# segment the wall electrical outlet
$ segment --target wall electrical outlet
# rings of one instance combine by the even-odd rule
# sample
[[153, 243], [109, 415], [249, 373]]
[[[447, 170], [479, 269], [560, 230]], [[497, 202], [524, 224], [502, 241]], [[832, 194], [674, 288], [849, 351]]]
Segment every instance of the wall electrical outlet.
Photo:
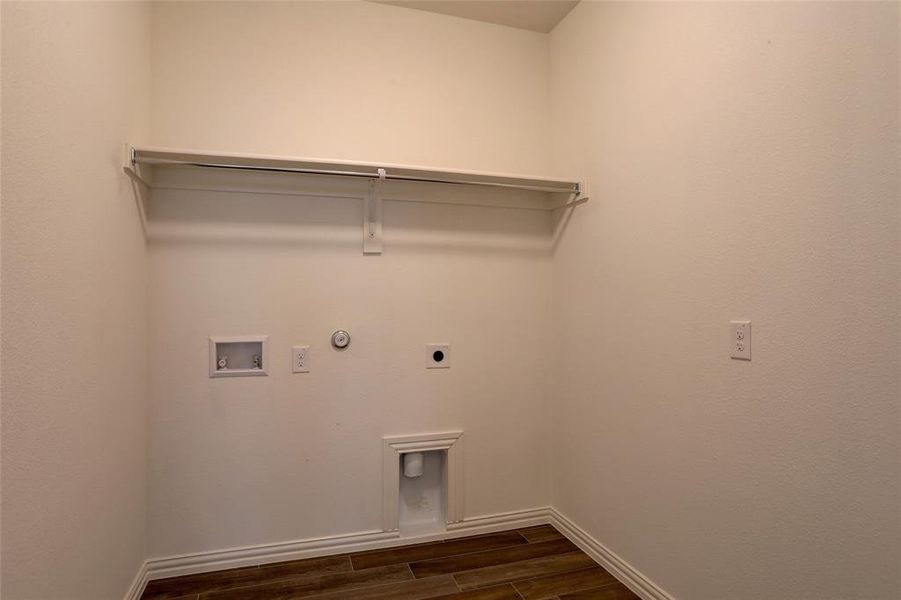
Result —
[[751, 321], [730, 321], [730, 356], [734, 359], [751, 360]]
[[292, 373], [306, 373], [310, 372], [309, 364], [309, 346], [292, 346], [291, 354]]

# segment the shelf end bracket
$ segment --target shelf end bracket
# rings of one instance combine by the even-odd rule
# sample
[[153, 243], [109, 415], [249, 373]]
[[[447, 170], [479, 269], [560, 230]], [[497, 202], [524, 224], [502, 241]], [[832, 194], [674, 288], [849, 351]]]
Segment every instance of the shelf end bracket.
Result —
[[123, 162], [123, 170], [131, 179], [147, 188], [151, 187], [149, 182], [143, 177], [139, 170], [136, 158], [136, 151], [134, 147], [130, 145], [125, 145], [125, 154]]
[[363, 239], [363, 254], [381, 254], [383, 249], [382, 238], [382, 221], [383, 201], [379, 192], [379, 182], [386, 180], [386, 172], [384, 168], [378, 168], [378, 179], [370, 179], [367, 195], [364, 200]]
[[570, 199], [563, 203], [552, 207], [551, 210], [557, 210], [563, 208], [571, 208], [589, 201], [590, 195], [589, 187], [587, 180], [578, 181], [578, 188], [572, 192]]

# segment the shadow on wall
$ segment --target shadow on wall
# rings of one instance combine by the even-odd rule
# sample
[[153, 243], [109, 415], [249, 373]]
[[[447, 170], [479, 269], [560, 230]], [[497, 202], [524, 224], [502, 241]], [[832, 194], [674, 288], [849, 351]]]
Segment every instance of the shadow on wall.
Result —
[[[160, 173], [146, 199], [148, 237], [153, 242], [300, 246], [310, 250], [345, 248], [349, 251], [361, 252], [363, 202], [368, 181], [292, 175], [251, 176], [237, 185], [230, 173], [184, 169], [176, 173]], [[384, 200], [383, 217], [385, 253], [407, 250], [449, 253], [488, 252], [548, 256], [562, 231], [558, 214], [572, 211], [549, 211], [560, 199], [541, 192], [442, 185], [414, 182], [385, 182], [379, 191]]]

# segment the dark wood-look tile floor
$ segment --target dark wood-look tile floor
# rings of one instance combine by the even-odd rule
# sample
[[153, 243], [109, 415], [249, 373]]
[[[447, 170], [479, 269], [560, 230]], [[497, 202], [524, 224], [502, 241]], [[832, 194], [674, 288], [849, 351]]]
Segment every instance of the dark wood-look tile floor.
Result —
[[269, 564], [151, 581], [142, 595], [142, 600], [291, 600], [295, 599], [342, 600], [635, 600], [636, 596], [550, 525], [543, 525], [524, 529], [372, 551]]

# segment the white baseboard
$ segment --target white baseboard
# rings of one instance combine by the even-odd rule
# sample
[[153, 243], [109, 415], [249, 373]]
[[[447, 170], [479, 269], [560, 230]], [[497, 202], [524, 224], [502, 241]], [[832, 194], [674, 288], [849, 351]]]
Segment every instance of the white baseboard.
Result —
[[547, 507], [474, 517], [448, 525], [446, 532], [411, 536], [403, 536], [398, 532], [371, 531], [349, 534], [188, 554], [147, 560], [141, 568], [124, 600], [138, 600], [147, 584], [151, 580], [275, 562], [362, 551], [415, 543], [420, 543], [542, 524], [551, 523], [551, 509]]
[[387, 546], [398, 539], [398, 532], [367, 531], [349, 534], [249, 546], [149, 559], [147, 563], [148, 580], [158, 579], [269, 563], [366, 550]]
[[672, 596], [623, 559], [599, 542], [561, 513], [552, 507], [550, 513], [550, 523], [603, 567], [644, 600], [674, 600]]
[[448, 533], [452, 533], [456, 536], [463, 535], [470, 535], [482, 533], [489, 533], [514, 528], [520, 528], [551, 523], [552, 508], [548, 507], [539, 508], [466, 518], [460, 522], [447, 524]]
[[624, 560], [603, 545], [554, 508], [542, 507], [467, 518], [460, 522], [448, 524], [446, 532], [425, 535], [403, 536], [398, 532], [372, 531], [253, 546], [151, 559], [143, 563], [124, 600], [139, 600], [147, 583], [151, 580], [275, 562], [362, 551], [487, 533], [544, 524], [552, 524], [574, 543], [644, 600], [674, 600], [671, 596]]
[[149, 580], [148, 575], [148, 564], [146, 560], [140, 567], [136, 575], [125, 596], [125, 600], [139, 600]]

